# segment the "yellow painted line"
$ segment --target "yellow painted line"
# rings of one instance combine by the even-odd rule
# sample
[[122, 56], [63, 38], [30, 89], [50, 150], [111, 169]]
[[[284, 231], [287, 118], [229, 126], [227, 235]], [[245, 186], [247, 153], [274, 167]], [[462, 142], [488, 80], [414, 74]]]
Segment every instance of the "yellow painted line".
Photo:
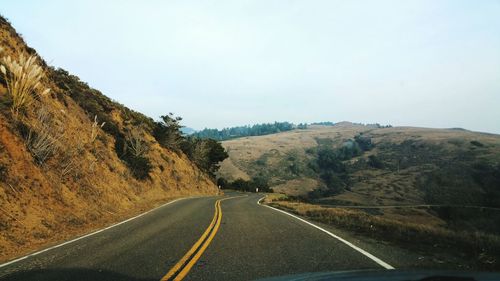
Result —
[[214, 216], [209, 226], [208, 227], [199, 239], [185, 255], [177, 262], [161, 280], [162, 281], [166, 281], [173, 277], [173, 275], [181, 269], [181, 268], [194, 253], [199, 247], [200, 245], [205, 239], [215, 224], [218, 217], [218, 204], [220, 204], [220, 200], [217, 200], [215, 204], [215, 208], [216, 210], [214, 214]]
[[219, 210], [218, 215], [218, 219], [214, 229], [211, 233], [207, 240], [195, 255], [177, 276], [177, 277], [173, 280], [178, 281], [182, 280], [196, 263], [202, 255], [215, 236], [220, 226], [222, 217], [222, 213], [220, 205], [220, 199], [218, 202], [218, 208]]
[[241, 197], [248, 196], [244, 195], [242, 196], [237, 196], [220, 199], [216, 201], [215, 206], [215, 211], [214, 216], [210, 225], [205, 231], [200, 238], [184, 256], [169, 271], [160, 281], [166, 281], [170, 280], [177, 281], [181, 281], [185, 277], [200, 258], [215, 236], [220, 227], [222, 216], [221, 201]]

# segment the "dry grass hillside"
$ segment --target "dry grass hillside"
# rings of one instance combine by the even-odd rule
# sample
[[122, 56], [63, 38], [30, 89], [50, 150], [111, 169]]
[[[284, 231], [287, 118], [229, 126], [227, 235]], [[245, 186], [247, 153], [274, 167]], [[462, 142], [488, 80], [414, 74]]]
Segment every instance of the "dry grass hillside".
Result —
[[[292, 195], [304, 195], [315, 189], [325, 187], [311, 163], [315, 161], [317, 148], [321, 146], [340, 148], [360, 134], [370, 139], [373, 145], [372, 149], [345, 161], [350, 177], [349, 188], [342, 193], [334, 196], [338, 200], [361, 205], [398, 204], [402, 202], [416, 204], [425, 203], [424, 193], [419, 188], [418, 176], [428, 175], [433, 171], [447, 169], [460, 162], [486, 163], [493, 167], [500, 163], [500, 135], [480, 133], [457, 129], [434, 129], [407, 127], [379, 128], [343, 122], [332, 126], [309, 126], [308, 129], [298, 130], [263, 136], [241, 138], [222, 142], [230, 157], [222, 163], [219, 175], [230, 180], [241, 178], [265, 177], [274, 191]], [[375, 168], [367, 164], [371, 155], [382, 162], [382, 167]]]
[[[195, 165], [181, 152], [168, 149], [158, 143], [151, 133], [152, 120], [111, 100], [63, 70], [56, 70], [50, 67], [29, 47], [4, 18], [0, 17], [0, 46], [3, 50], [0, 57], [5, 58], [9, 57], [16, 61], [33, 56], [42, 69], [41, 83], [35, 86], [30, 101], [24, 104], [14, 99], [4, 75], [0, 80], [0, 261], [4, 261], [42, 246], [80, 234], [151, 208], [173, 198], [182, 196], [215, 194], [217, 190], [211, 179]], [[17, 109], [13, 109], [16, 102], [22, 105]], [[12, 74], [14, 68], [5, 71]], [[43, 89], [50, 89], [48, 95]]]
[[460, 265], [466, 268], [496, 268], [500, 266], [498, 251], [500, 247], [500, 135], [474, 132], [461, 129], [436, 129], [405, 127], [380, 128], [343, 122], [332, 126], [310, 126], [306, 129], [290, 131], [271, 135], [235, 139], [223, 142], [223, 146], [228, 150], [229, 158], [222, 163], [219, 175], [231, 181], [238, 178], [253, 179], [268, 183], [273, 190], [286, 195], [271, 200], [274, 205], [317, 220], [381, 239], [411, 247], [411, 241], [419, 239], [419, 251], [452, 253], [470, 261]]
[[[316, 175], [307, 170], [307, 164], [310, 160], [306, 150], [319, 146], [317, 140], [328, 139], [334, 139], [336, 143], [341, 144], [342, 140], [351, 139], [356, 135], [369, 129], [365, 126], [357, 125], [347, 122], [343, 122], [333, 126], [309, 126], [308, 129], [295, 130], [269, 135], [239, 138], [222, 142], [230, 157], [222, 162], [219, 175], [229, 180], [234, 180], [240, 178], [247, 180], [253, 177], [263, 176], [269, 179], [269, 183], [275, 191], [293, 195], [304, 194], [316, 188], [320, 185]], [[296, 166], [305, 172], [294, 173], [290, 168]]]

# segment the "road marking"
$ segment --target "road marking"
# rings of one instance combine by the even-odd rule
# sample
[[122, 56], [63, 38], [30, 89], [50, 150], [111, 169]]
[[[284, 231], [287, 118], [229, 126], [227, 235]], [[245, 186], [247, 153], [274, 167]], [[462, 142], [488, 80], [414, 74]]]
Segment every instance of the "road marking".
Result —
[[40, 254], [69, 244], [77, 241], [94, 235], [110, 229], [128, 222], [145, 215], [158, 209], [173, 203], [181, 200], [195, 198], [199, 197], [185, 197], [183, 198], [179, 198], [169, 202], [160, 206], [138, 215], [123, 221], [115, 224], [96, 231], [82, 236], [62, 243], [42, 250], [35, 252], [19, 258], [13, 260], [2, 264], [0, 264], [0, 268], [16, 263], [20, 261]]
[[237, 196], [220, 199], [215, 202], [215, 211], [214, 216], [210, 224], [202, 235], [198, 240], [184, 256], [175, 264], [161, 280], [162, 281], [179, 281], [185, 278], [185, 277], [196, 263], [201, 257], [204, 252], [212, 241], [219, 229], [221, 223], [222, 217], [221, 201], [247, 196], [246, 194], [241, 196]]
[[261, 202], [267, 195], [258, 200], [256, 204], [267, 207], [274, 210], [285, 214], [301, 221], [321, 231], [342, 242], [357, 251], [369, 258], [378, 264], [386, 269], [395, 269], [394, 267], [387, 263], [383, 261], [379, 258], [358, 247], [346, 240], [318, 226], [303, 219], [299, 217], [282, 210], [267, 205], [261, 204]]

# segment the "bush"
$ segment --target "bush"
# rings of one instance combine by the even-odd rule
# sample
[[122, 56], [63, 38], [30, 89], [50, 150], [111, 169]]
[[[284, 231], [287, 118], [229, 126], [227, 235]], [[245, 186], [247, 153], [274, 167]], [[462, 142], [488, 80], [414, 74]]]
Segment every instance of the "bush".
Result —
[[273, 192], [273, 190], [269, 187], [267, 179], [261, 177], [257, 177], [250, 180], [244, 180], [240, 178], [232, 182], [228, 182], [225, 178], [219, 178], [217, 181], [218, 185], [223, 189], [230, 189], [248, 192], [256, 192], [257, 187], [260, 192]]
[[0, 164], [0, 181], [5, 181], [7, 175], [7, 171], [8, 171], [7, 167], [2, 164]]
[[147, 142], [144, 137], [144, 133], [140, 131], [137, 129], [132, 129], [127, 132], [126, 141], [127, 139], [127, 151], [129, 152], [136, 157], [140, 157], [142, 156], [149, 151], [150, 148], [148, 143]]
[[370, 138], [363, 135], [364, 134], [358, 134], [360, 135], [356, 135], [354, 139], [361, 149], [361, 150], [366, 151], [371, 150], [374, 146]]
[[150, 178], [149, 174], [152, 168], [151, 162], [148, 158], [141, 156], [136, 156], [132, 154], [127, 154], [121, 159], [125, 161], [127, 165], [130, 169], [132, 173], [132, 174], [136, 179], [143, 180]]
[[41, 165], [59, 150], [59, 143], [62, 137], [62, 133], [61, 128], [57, 128], [52, 120], [52, 116], [45, 107], [41, 107], [37, 112], [35, 119], [28, 124], [21, 122], [18, 123], [18, 129], [24, 139], [26, 146], [37, 163]]
[[[20, 110], [24, 110], [30, 106], [36, 96], [32, 95], [38, 91], [39, 96], [46, 95], [51, 89], [44, 89], [40, 87], [40, 82], [44, 75], [44, 71], [37, 63], [37, 57], [33, 55], [27, 58], [22, 54], [21, 54], [18, 61], [14, 60], [9, 56], [5, 56], [0, 59], [0, 72], [3, 76], [3, 79], [6, 83], [9, 95], [10, 95], [12, 100], [11, 109], [14, 115], [17, 116]], [[2, 48], [0, 46], [0, 52], [2, 52]]]
[[384, 163], [375, 155], [370, 155], [368, 158], [368, 165], [376, 169], [383, 169], [384, 167]]
[[484, 147], [484, 143], [483, 145], [481, 142], [474, 140], [470, 142], [471, 144], [477, 147]]

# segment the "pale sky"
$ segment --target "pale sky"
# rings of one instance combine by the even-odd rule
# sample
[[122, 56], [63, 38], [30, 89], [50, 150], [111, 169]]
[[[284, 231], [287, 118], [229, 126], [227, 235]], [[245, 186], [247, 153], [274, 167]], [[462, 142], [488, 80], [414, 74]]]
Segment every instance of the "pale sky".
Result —
[[184, 125], [198, 129], [278, 121], [305, 122], [346, 120], [355, 122], [447, 128], [458, 127], [479, 131], [500, 133], [500, 1], [421, 0], [417, 1], [355, 1], [313, 1], [236, 0], [222, 1], [40, 1], [0, 0], [0, 11], [49, 64], [64, 68], [115, 100], [154, 118], [169, 112], [182, 116]]

